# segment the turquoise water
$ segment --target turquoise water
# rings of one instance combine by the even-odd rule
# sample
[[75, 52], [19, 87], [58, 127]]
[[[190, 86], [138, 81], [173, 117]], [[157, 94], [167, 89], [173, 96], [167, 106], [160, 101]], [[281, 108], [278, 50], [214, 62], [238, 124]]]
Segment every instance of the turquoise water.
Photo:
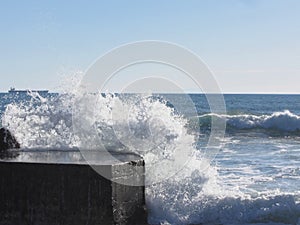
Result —
[[[228, 114], [211, 114], [209, 106], [204, 95], [188, 95], [192, 100], [197, 112], [190, 108], [186, 101], [186, 96], [171, 94], [153, 97], [158, 101], [147, 101], [142, 104], [124, 100], [129, 96], [120, 97], [128, 106], [137, 107], [135, 117], [143, 119], [130, 120], [129, 125], [134, 132], [131, 134], [121, 133], [122, 137], [115, 135], [106, 113], [113, 107], [109, 102], [116, 98], [103, 97], [97, 105], [99, 109], [99, 117], [96, 123], [102, 139], [110, 147], [122, 146], [126, 145], [123, 139], [131, 139], [139, 143], [130, 143], [134, 148], [143, 146], [142, 141], [151, 136], [153, 141], [161, 141], [159, 147], [168, 154], [166, 143], [179, 147], [175, 140], [190, 140], [196, 151], [200, 151], [207, 141], [210, 134], [211, 117], [226, 120], [227, 125], [224, 143], [214, 160], [210, 162], [211, 169], [197, 175], [198, 170], [192, 170], [176, 183], [168, 181], [159, 185], [147, 187], [147, 202], [149, 209], [149, 223], [154, 224], [300, 224], [300, 208], [299, 204], [300, 188], [300, 95], [224, 95]], [[50, 94], [43, 96], [16, 95], [3, 93], [0, 96], [0, 110], [2, 117], [2, 124], [9, 127], [24, 147], [49, 147], [54, 146], [58, 148], [77, 146], [76, 138], [72, 131], [72, 97], [66, 95]], [[181, 135], [177, 132], [181, 122], [172, 130], [170, 123], [178, 121], [172, 114], [166, 111], [173, 107], [176, 115], [182, 115], [187, 121], [184, 126], [187, 130], [187, 134]], [[122, 127], [123, 123], [117, 122], [118, 127]], [[139, 153], [148, 158], [148, 153]], [[151, 155], [161, 153], [151, 151]], [[173, 105], [182, 105], [179, 109]], [[157, 117], [157, 111], [160, 119], [156, 121]]]

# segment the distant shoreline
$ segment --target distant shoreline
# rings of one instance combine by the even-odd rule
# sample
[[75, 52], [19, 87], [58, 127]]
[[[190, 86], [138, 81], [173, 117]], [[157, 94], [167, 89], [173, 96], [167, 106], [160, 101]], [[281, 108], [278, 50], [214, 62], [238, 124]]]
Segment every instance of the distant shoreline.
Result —
[[[192, 95], [211, 95], [215, 94], [217, 95], [221, 94], [226, 96], [227, 95], [292, 95], [300, 95], [300, 93], [195, 93], [191, 92], [189, 93], [152, 93], [150, 94], [161, 95], [181, 95], [185, 94]], [[60, 94], [60, 92], [54, 92], [47, 90], [28, 90], [28, 91], [41, 93], [39, 92], [50, 94]], [[27, 90], [17, 90], [13, 92], [4, 91], [0, 91], [0, 94], [19, 93], [27, 93]], [[123, 94], [144, 94], [142, 93], [121, 93]], [[116, 92], [112, 94], [120, 94], [120, 93]]]

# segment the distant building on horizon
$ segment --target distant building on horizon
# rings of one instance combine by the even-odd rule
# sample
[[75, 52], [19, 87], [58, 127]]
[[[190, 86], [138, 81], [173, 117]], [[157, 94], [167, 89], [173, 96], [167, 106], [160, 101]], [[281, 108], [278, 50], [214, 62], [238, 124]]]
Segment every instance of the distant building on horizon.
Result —
[[8, 89], [8, 93], [25, 93], [32, 92], [36, 92], [40, 94], [45, 94], [49, 93], [49, 90], [29, 90], [31, 89], [21, 90], [16, 89], [13, 87], [11, 87], [9, 91]]

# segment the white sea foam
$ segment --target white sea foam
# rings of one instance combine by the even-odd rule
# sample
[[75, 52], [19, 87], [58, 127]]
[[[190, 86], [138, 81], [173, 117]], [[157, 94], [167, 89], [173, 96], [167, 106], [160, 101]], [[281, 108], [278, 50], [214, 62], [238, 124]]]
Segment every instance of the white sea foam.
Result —
[[209, 117], [213, 116], [221, 119], [225, 119], [227, 123], [231, 128], [242, 129], [253, 129], [257, 128], [264, 129], [272, 129], [280, 131], [300, 131], [300, 116], [294, 114], [287, 110], [280, 112], [275, 112], [270, 115], [253, 115], [249, 114], [231, 115], [206, 114], [199, 116], [200, 120]]

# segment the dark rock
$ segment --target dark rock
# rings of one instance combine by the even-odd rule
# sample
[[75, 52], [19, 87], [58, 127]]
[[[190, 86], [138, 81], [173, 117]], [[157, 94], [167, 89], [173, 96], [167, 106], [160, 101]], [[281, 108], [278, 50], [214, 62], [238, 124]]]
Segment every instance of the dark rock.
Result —
[[9, 130], [5, 128], [1, 128], [0, 131], [0, 153], [6, 152], [9, 149], [13, 149], [20, 148], [20, 145], [16, 139], [11, 133]]
[[[102, 152], [94, 151], [89, 151], [85, 152], [83, 157], [82, 153], [76, 150], [65, 151], [53, 150], [15, 150], [20, 152], [16, 158], [10, 159], [0, 159], [0, 225], [97, 225], [142, 225], [147, 224], [147, 216], [145, 208], [145, 186], [129, 186], [121, 184], [130, 181], [136, 181], [135, 184], [144, 184], [144, 162], [142, 158], [132, 153], [127, 153], [111, 152], [112, 159]], [[107, 179], [103, 177], [96, 171], [106, 171]], [[85, 157], [91, 159], [91, 164], [93, 168], [85, 161]]]

